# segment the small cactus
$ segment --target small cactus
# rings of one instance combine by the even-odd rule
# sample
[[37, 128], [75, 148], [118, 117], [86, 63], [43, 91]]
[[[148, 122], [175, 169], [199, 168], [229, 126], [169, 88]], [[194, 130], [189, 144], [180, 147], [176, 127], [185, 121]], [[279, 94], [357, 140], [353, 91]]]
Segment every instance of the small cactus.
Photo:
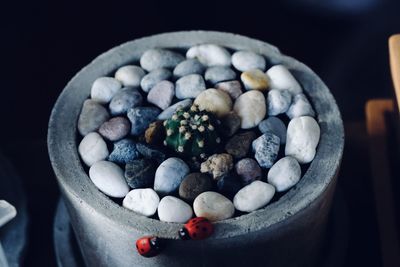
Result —
[[169, 147], [180, 153], [196, 158], [199, 157], [204, 159], [208, 154], [212, 153], [221, 141], [215, 127], [218, 122], [215, 118], [214, 115], [206, 111], [200, 111], [196, 105], [193, 105], [189, 108], [177, 110], [170, 119], [164, 121], [164, 126], [166, 130], [166, 137], [164, 141], [164, 145]]

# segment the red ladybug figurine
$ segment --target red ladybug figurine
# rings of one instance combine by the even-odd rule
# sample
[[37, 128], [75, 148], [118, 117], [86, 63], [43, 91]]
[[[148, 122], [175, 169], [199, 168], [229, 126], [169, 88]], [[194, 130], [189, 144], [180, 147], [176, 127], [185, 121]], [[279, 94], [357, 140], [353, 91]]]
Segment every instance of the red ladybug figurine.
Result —
[[196, 240], [200, 240], [204, 239], [208, 237], [212, 234], [213, 230], [213, 226], [210, 221], [205, 218], [201, 217], [197, 217], [188, 221], [184, 226], [184, 227], [179, 230], [179, 235], [183, 240], [187, 240], [191, 239]]
[[141, 238], [136, 241], [136, 247], [139, 254], [145, 257], [152, 257], [158, 255], [162, 249], [164, 244], [164, 240], [161, 239], [156, 237], [150, 236], [146, 236]]

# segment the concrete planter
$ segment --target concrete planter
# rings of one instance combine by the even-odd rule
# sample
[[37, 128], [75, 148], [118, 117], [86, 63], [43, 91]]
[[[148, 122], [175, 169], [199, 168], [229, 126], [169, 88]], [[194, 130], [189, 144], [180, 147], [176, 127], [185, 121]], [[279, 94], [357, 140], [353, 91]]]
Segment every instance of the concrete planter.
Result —
[[[49, 123], [48, 146], [51, 161], [71, 218], [72, 224], [87, 266], [309, 266], [317, 259], [318, 249], [322, 240], [334, 190], [343, 150], [344, 138], [342, 120], [334, 99], [328, 89], [316, 74], [303, 64], [280, 53], [278, 49], [264, 42], [233, 34], [216, 32], [193, 31], [162, 34], [140, 39], [123, 44], [101, 55], [77, 74], [69, 83], [60, 96], [53, 110]], [[176, 239], [180, 224], [169, 224], [140, 216], [120, 206], [101, 193], [91, 182], [83, 168], [77, 152], [77, 140], [76, 123], [83, 102], [90, 94], [91, 83], [98, 77], [112, 74], [118, 67], [138, 60], [143, 51], [153, 47], [184, 48], [201, 43], [216, 43], [232, 49], [249, 49], [264, 55], [274, 64], [281, 63], [287, 66], [303, 86], [315, 108], [321, 129], [321, 138], [315, 159], [298, 185], [273, 204], [250, 214], [216, 223], [215, 234], [205, 241], [189, 241], [171, 240], [163, 253], [157, 257], [149, 259], [139, 256], [134, 245], [135, 240], [144, 235], [154, 235], [165, 238]]]

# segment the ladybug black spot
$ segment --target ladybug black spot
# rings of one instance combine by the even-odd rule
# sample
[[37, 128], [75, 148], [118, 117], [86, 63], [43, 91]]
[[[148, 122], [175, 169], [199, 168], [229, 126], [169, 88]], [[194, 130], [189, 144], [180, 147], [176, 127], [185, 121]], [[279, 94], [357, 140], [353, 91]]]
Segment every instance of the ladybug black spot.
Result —
[[208, 229], [205, 227], [203, 227], [202, 230], [203, 232], [207, 232]]
[[145, 252], [144, 251], [143, 247], [141, 250], [140, 248], [141, 252]]
[[193, 233], [193, 237], [197, 238], [195, 237], [197, 237], [197, 234], [195, 233]]
[[200, 228], [199, 225], [196, 225], [195, 228], [198, 229]]

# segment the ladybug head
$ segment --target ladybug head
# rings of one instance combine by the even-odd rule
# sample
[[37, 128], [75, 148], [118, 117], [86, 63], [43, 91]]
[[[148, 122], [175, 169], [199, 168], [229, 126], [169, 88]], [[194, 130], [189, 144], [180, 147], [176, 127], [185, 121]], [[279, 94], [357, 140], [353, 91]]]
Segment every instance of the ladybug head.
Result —
[[165, 243], [163, 239], [155, 237], [153, 237], [149, 239], [151, 248], [155, 250], [155, 251], [159, 251], [164, 247], [164, 243]]
[[179, 230], [179, 235], [181, 239], [185, 240], [189, 240], [190, 238], [189, 234], [186, 228], [184, 227]]

